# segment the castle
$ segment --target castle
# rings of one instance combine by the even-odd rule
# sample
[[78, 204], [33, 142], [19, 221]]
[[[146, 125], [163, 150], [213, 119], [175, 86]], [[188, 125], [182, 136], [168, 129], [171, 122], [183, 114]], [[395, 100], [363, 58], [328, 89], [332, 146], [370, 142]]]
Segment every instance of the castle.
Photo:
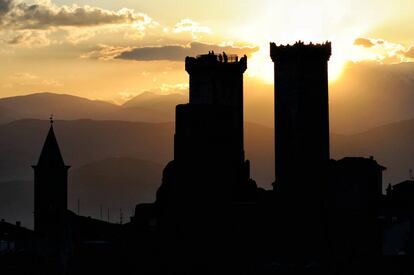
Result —
[[[185, 68], [190, 77], [189, 103], [176, 106], [176, 125], [174, 139], [174, 158], [164, 169], [160, 186], [154, 204], [137, 204], [132, 220], [125, 224], [113, 224], [77, 215], [67, 210], [67, 176], [69, 167], [64, 162], [54, 133], [53, 120], [37, 165], [33, 166], [35, 174], [35, 231], [18, 229], [2, 220], [0, 224], [0, 232], [14, 233], [12, 240], [19, 240], [25, 257], [8, 257], [8, 262], [25, 263], [14, 274], [81, 274], [91, 273], [112, 274], [361, 274], [374, 272], [378, 274], [407, 274], [412, 268], [409, 264], [413, 233], [414, 210], [408, 195], [414, 193], [413, 182], [402, 183], [382, 195], [382, 173], [385, 169], [372, 158], [349, 157], [339, 160], [329, 159], [328, 61], [331, 53], [331, 43], [317, 44], [298, 42], [293, 45], [270, 44], [270, 55], [275, 67], [275, 182], [271, 191], [258, 188], [250, 175], [250, 161], [245, 159], [243, 133], [243, 74], [247, 68], [247, 58], [213, 52], [185, 59]], [[406, 241], [395, 241], [403, 230]], [[4, 257], [0, 257], [0, 264], [7, 265]]]

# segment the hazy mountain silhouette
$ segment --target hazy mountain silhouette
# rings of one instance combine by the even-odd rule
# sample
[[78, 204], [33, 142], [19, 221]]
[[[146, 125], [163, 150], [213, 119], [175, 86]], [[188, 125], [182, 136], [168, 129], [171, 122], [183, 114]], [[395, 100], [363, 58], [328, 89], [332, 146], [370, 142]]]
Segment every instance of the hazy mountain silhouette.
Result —
[[[349, 134], [365, 131], [378, 126], [414, 118], [414, 63], [406, 63], [387, 65], [371, 62], [347, 64], [341, 78], [330, 84], [330, 126], [332, 132]], [[53, 112], [58, 119], [79, 119], [114, 120], [154, 122], [164, 122], [175, 121], [175, 105], [187, 101], [187, 96], [174, 91], [170, 94], [163, 94], [158, 91], [149, 91], [138, 95], [126, 102], [122, 106], [102, 101], [95, 101], [84, 98], [67, 95], [44, 93], [0, 99], [0, 123], [9, 122], [16, 119], [28, 118], [45, 119]], [[273, 85], [251, 80], [245, 80], [245, 120], [267, 126], [273, 127]]]
[[[56, 121], [55, 130], [65, 161], [75, 168], [93, 162], [113, 157], [134, 157], [159, 163], [164, 165], [172, 156], [173, 123], [148, 123], [116, 121], [73, 120], [75, 121]], [[32, 179], [33, 175], [30, 165], [34, 164], [37, 160], [49, 125], [49, 121], [33, 120], [20, 120], [6, 124], [0, 125], [0, 177], [3, 181], [10, 180]]]
[[[70, 201], [72, 209], [76, 209], [76, 198], [81, 197], [81, 208], [85, 215], [99, 216], [99, 204], [114, 207], [128, 207], [129, 203], [152, 200], [154, 191], [160, 184], [162, 168], [172, 156], [174, 123], [150, 123], [110, 121], [76, 120], [74, 121], [56, 121], [55, 130], [66, 163], [73, 166], [70, 170]], [[33, 172], [30, 165], [36, 162], [49, 125], [47, 120], [20, 120], [0, 126], [0, 197], [0, 217], [10, 218], [15, 214], [18, 219], [30, 221], [32, 202], [33, 183], [32, 182]], [[341, 135], [331, 134], [331, 157], [336, 158], [347, 156], [367, 156], [374, 155], [378, 162], [388, 168], [384, 175], [384, 184], [395, 183], [408, 178], [408, 170], [414, 167], [414, 119], [382, 126], [356, 135]], [[252, 176], [262, 187], [269, 188], [274, 177], [273, 154], [273, 128], [252, 123], [246, 123], [245, 131], [246, 157], [251, 160]], [[118, 208], [111, 217], [120, 217]], [[127, 191], [126, 186], [134, 191]], [[88, 199], [82, 199], [87, 194]], [[114, 190], [121, 190], [117, 194]], [[129, 209], [125, 209], [126, 215]]]
[[95, 100], [91, 100], [84, 98], [65, 94], [43, 93], [36, 93], [23, 96], [10, 97], [0, 99], [0, 123], [9, 122], [18, 119], [44, 119], [53, 114], [58, 118], [70, 120], [77, 119], [116, 120], [154, 122], [165, 122], [174, 120], [175, 105], [186, 101], [185, 96], [179, 94], [163, 95], [151, 93], [150, 99], [144, 95], [140, 95], [127, 102], [122, 106], [103, 101]]
[[[164, 165], [172, 157], [174, 123], [149, 123], [114, 121], [76, 120], [72, 121], [56, 121], [55, 130], [65, 161], [76, 168], [89, 163], [113, 157], [130, 157], [152, 161]], [[31, 180], [33, 176], [30, 166], [37, 161], [40, 149], [44, 140], [44, 134], [50, 125], [46, 120], [19, 120], [0, 126], [0, 177], [4, 180], [26, 179]], [[270, 128], [256, 124], [246, 123], [246, 156], [252, 160], [253, 174], [261, 185], [270, 185], [272, 178], [273, 157], [271, 153], [273, 132]]]
[[36, 93], [23, 96], [19, 96], [0, 99], [0, 107], [13, 111], [12, 116], [17, 119], [26, 118], [41, 118], [43, 119], [54, 113], [63, 118], [67, 119], [90, 118], [98, 118], [103, 115], [109, 113], [114, 112], [119, 109], [119, 107], [110, 103], [102, 101], [96, 101], [70, 95], [49, 93]]
[[123, 104], [122, 107], [126, 108], [137, 107], [150, 107], [159, 110], [171, 109], [174, 111], [176, 105], [184, 103], [188, 101], [188, 96], [179, 93], [163, 94], [159, 94], [150, 91], [146, 91], [134, 97]]
[[133, 213], [131, 212], [137, 203], [152, 202], [155, 200], [155, 194], [161, 179], [163, 166], [157, 163], [128, 157], [114, 157], [84, 165], [71, 172], [69, 178], [69, 207], [73, 209], [77, 209], [77, 199], [80, 198], [82, 215], [89, 216], [100, 217], [100, 204], [105, 208], [105, 220], [107, 216], [107, 208], [112, 209], [112, 221], [118, 221], [120, 208], [125, 212], [125, 217], [128, 217]]
[[6, 123], [15, 120], [18, 116], [18, 114], [11, 110], [2, 106], [0, 106], [0, 123]]
[[[73, 121], [58, 121], [55, 126], [57, 136], [61, 144], [63, 154], [67, 163], [76, 167], [113, 157], [130, 157], [146, 160], [165, 165], [172, 155], [172, 143], [174, 127], [173, 123], [149, 123], [114, 121], [77, 120]], [[374, 155], [379, 162], [389, 168], [385, 175], [385, 181], [394, 181], [406, 177], [411, 162], [413, 164], [414, 148], [411, 142], [414, 138], [414, 120], [410, 120], [387, 125], [354, 135], [343, 135], [331, 134], [332, 142], [332, 157], [337, 158], [347, 155], [361, 155], [365, 156]], [[47, 121], [35, 120], [20, 120], [11, 123], [0, 125], [0, 176], [3, 181], [24, 179], [31, 180], [32, 176], [30, 165], [36, 162], [44, 137], [49, 125]], [[273, 178], [273, 128], [251, 123], [246, 123], [245, 133], [246, 147], [246, 157], [252, 161], [252, 174], [261, 186], [268, 186]]]
[[[81, 210], [84, 215], [99, 217], [99, 206], [110, 207], [114, 212], [112, 218], [119, 217], [119, 207], [125, 207], [125, 218], [131, 206], [138, 202], [144, 202], [151, 201], [161, 181], [162, 169], [172, 155], [173, 123], [164, 123], [156, 124], [135, 122], [109, 121], [77, 120], [73, 121], [56, 121], [55, 130], [66, 163], [73, 166], [69, 171], [69, 202], [71, 209], [76, 211], [76, 204], [77, 198], [81, 198]], [[33, 172], [30, 165], [36, 162], [49, 125], [48, 121], [34, 120], [20, 120], [0, 126], [0, 176], [3, 180], [0, 184], [0, 189], [9, 191], [0, 193], [0, 201], [5, 202], [0, 208], [0, 217], [22, 220], [24, 224], [32, 223], [33, 193]], [[273, 158], [271, 149], [273, 145], [273, 133], [271, 129], [260, 125], [246, 123], [246, 154], [252, 161], [252, 173], [258, 183], [269, 189], [273, 176]]]
[[342, 77], [336, 82], [331, 85], [330, 97], [331, 123], [331, 131], [341, 133], [360, 132], [375, 127], [391, 123], [414, 118], [414, 63], [410, 63], [392, 64], [384, 65], [372, 62], [364, 63], [349, 63], [346, 67]]

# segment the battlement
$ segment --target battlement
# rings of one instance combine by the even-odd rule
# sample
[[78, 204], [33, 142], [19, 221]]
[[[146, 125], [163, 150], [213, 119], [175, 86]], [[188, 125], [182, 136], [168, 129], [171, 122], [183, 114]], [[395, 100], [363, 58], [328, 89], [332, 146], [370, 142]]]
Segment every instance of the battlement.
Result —
[[331, 42], [327, 42], [320, 44], [313, 44], [312, 42], [306, 45], [303, 41], [299, 41], [292, 45], [279, 45], [279, 46], [274, 43], [270, 43], [270, 55], [273, 62], [289, 59], [301, 57], [302, 58], [311, 58], [313, 59], [318, 58], [322, 58], [327, 61], [330, 57], [332, 52], [331, 47]]
[[247, 59], [246, 55], [240, 58], [236, 55], [223, 53], [219, 54], [215, 54], [214, 52], [209, 52], [208, 54], [204, 54], [193, 57], [186, 57], [185, 62], [185, 67], [186, 71], [190, 73], [190, 71], [197, 70], [209, 69], [220, 70], [237, 70], [243, 72], [247, 69]]

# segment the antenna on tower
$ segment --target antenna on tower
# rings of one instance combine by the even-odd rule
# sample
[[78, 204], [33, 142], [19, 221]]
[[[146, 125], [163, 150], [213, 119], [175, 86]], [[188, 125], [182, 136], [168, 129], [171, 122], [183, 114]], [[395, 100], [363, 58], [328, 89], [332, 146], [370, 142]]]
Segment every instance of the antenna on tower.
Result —
[[123, 222], [123, 215], [122, 208], [120, 208], [120, 223], [122, 226]]
[[107, 221], [109, 224], [110, 220], [110, 210], [108, 207], [107, 212]]
[[100, 208], [100, 219], [103, 220], [103, 207], [101, 203]]

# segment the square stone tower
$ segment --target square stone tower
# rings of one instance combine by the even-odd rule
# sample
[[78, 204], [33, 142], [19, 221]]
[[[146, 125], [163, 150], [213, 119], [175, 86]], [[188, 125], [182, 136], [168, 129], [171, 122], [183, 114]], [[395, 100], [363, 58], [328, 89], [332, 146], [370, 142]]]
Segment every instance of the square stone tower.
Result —
[[331, 43], [327, 42], [323, 44], [305, 44], [299, 41], [293, 45], [282, 45], [278, 46], [274, 43], [270, 43], [270, 55], [274, 63], [275, 136], [275, 172], [277, 189], [286, 191], [295, 196], [301, 193], [310, 196], [316, 192], [320, 194], [319, 186], [314, 182], [321, 182], [321, 176], [327, 173], [326, 168], [330, 159], [329, 144], [329, 118], [328, 95], [328, 63], [331, 53]]

